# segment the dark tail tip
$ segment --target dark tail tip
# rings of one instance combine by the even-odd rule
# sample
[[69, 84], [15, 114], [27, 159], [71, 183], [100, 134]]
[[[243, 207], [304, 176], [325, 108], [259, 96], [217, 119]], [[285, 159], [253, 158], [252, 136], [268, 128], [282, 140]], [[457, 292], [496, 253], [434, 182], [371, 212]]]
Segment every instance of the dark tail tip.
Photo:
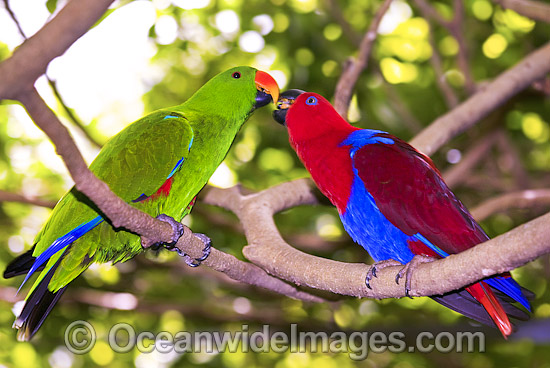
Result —
[[66, 286], [55, 292], [48, 290], [48, 285], [61, 261], [63, 257], [61, 257], [29, 295], [21, 312], [14, 323], [13, 327], [18, 329], [18, 340], [23, 341], [29, 341], [39, 329], [48, 315], [63, 293], [66, 288]]
[[30, 269], [34, 263], [36, 258], [32, 255], [35, 247], [33, 245], [33, 248], [26, 252], [20, 255], [9, 263], [6, 268], [2, 276], [7, 279], [16, 276], [26, 274]]

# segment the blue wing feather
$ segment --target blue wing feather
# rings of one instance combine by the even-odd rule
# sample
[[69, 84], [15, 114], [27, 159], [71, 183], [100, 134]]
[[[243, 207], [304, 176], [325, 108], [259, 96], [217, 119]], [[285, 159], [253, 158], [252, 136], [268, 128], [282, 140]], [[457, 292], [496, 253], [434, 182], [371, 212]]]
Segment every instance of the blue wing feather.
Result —
[[55, 241], [42, 253], [38, 256], [19, 288], [18, 292], [26, 282], [38, 268], [46, 262], [55, 254], [59, 251], [65, 248], [79, 238], [105, 220], [100, 216], [99, 216], [87, 222], [80, 225]]

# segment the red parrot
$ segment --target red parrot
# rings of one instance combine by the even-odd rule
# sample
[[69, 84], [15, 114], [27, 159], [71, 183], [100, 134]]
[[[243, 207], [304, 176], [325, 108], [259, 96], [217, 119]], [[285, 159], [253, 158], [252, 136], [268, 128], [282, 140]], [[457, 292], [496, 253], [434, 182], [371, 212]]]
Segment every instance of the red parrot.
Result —
[[[308, 93], [298, 90], [290, 90], [280, 95], [278, 109], [274, 113], [275, 120], [287, 127], [291, 145], [321, 191], [336, 206], [344, 227], [353, 240], [363, 246], [377, 263], [372, 267], [367, 275], [366, 284], [370, 288], [369, 281], [376, 273], [376, 267], [399, 264], [407, 264], [396, 277], [396, 281], [406, 274], [406, 294], [410, 289], [410, 274], [419, 261], [433, 260], [463, 251], [490, 239], [466, 208], [447, 186], [438, 170], [429, 158], [401, 139], [382, 131], [356, 128], [344, 120], [325, 98], [315, 93]], [[530, 305], [527, 297], [533, 294], [516, 283], [508, 272], [481, 281], [459, 290], [431, 298], [445, 306], [479, 322], [498, 328], [505, 338], [514, 330], [508, 316], [526, 321], [528, 314], [510, 303], [517, 301], [530, 312]]]

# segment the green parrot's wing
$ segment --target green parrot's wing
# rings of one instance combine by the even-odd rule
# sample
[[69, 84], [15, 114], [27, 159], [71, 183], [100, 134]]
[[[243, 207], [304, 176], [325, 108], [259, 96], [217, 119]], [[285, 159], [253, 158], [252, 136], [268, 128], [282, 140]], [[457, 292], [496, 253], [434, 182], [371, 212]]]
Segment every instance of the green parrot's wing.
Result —
[[109, 185], [113, 192], [128, 202], [153, 195], [175, 171], [179, 169], [187, 157], [193, 141], [193, 131], [188, 121], [181, 113], [168, 110], [162, 110], [148, 115], [129, 126], [110, 140], [90, 166], [90, 170]]

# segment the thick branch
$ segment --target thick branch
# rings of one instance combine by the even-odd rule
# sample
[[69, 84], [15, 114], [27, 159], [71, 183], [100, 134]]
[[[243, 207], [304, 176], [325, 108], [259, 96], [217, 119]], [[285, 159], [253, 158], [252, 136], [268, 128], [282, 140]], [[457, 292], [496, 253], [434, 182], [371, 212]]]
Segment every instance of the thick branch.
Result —
[[492, 0], [501, 6], [506, 9], [510, 9], [522, 15], [537, 21], [541, 21], [543, 22], [550, 23], [550, 5], [543, 3], [539, 1], [519, 0]]
[[[245, 257], [274, 275], [293, 283], [347, 295], [376, 298], [399, 297], [404, 296], [404, 288], [395, 283], [395, 275], [399, 267], [384, 269], [375, 281], [373, 290], [366, 289], [364, 282], [368, 266], [364, 264], [352, 264], [334, 261], [306, 254], [295, 249], [285, 242], [278, 231], [272, 217], [274, 213], [302, 204], [313, 204], [317, 201], [311, 189], [311, 182], [305, 178], [296, 181], [279, 185], [255, 194], [242, 195], [236, 186], [227, 190], [214, 188], [204, 197], [207, 203], [221, 206], [234, 212], [243, 223], [249, 245], [242, 249]], [[550, 253], [550, 214], [547, 214], [494, 239], [463, 252], [438, 261], [420, 266], [412, 281], [413, 295], [417, 296], [439, 294], [454, 290], [488, 276], [511, 270], [528, 262], [543, 254]]]
[[511, 97], [527, 87], [550, 71], [550, 43], [547, 44], [525, 57], [522, 61], [512, 68], [498, 76], [495, 80], [472, 96], [456, 108], [437, 119], [412, 140], [411, 144], [418, 149], [428, 155], [432, 154], [453, 137], [463, 132], [506, 101]]
[[361, 73], [367, 66], [372, 47], [376, 38], [378, 28], [383, 16], [389, 7], [392, 0], [385, 0], [376, 14], [368, 30], [364, 36], [361, 42], [357, 59], [351, 59], [347, 61], [336, 87], [334, 101], [334, 107], [341, 116], [346, 119], [354, 87]]
[[[262, 269], [256, 265], [238, 260], [236, 257], [213, 248], [211, 248], [211, 252], [207, 259], [201, 263], [217, 271], [222, 272], [231, 278], [248, 284], [262, 287], [290, 297], [307, 301], [320, 302], [324, 301], [324, 299], [299, 290], [295, 287], [275, 277], [269, 275]], [[185, 228], [185, 232], [176, 245], [181, 250], [193, 258], [199, 258], [202, 254], [203, 244], [193, 234], [188, 228]]]

